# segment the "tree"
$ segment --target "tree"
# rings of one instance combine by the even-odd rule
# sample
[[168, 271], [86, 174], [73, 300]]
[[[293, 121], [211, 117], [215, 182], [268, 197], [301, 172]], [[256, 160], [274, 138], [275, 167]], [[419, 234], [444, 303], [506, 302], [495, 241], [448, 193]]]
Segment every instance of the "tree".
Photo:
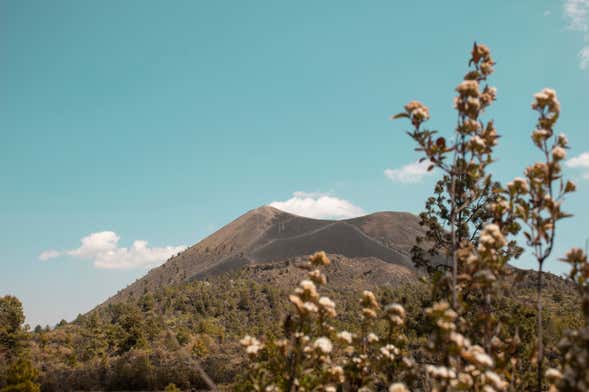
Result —
[[22, 328], [25, 318], [21, 302], [14, 296], [8, 295], [0, 298], [0, 356], [4, 356], [10, 361], [21, 353], [26, 336]]
[[164, 391], [167, 392], [180, 392], [180, 390], [174, 383], [170, 383], [172, 384], [167, 385]]
[[543, 270], [544, 263], [551, 254], [554, 246], [558, 221], [571, 215], [564, 212], [561, 207], [564, 197], [568, 194], [575, 191], [576, 187], [573, 182], [564, 180], [560, 163], [566, 158], [566, 151], [569, 147], [568, 140], [564, 134], [557, 134], [554, 129], [560, 114], [560, 105], [555, 91], [551, 89], [545, 89], [534, 95], [532, 107], [538, 114], [538, 121], [532, 135], [533, 144], [540, 150], [543, 159], [527, 168], [525, 172], [525, 178], [518, 178], [508, 185], [508, 191], [511, 203], [516, 205], [515, 214], [525, 227], [524, 234], [528, 244], [538, 264], [537, 277], [537, 391], [542, 391], [544, 352], [542, 292]]
[[33, 366], [30, 360], [21, 357], [12, 363], [8, 370], [6, 378], [7, 380], [7, 385], [0, 390], [0, 392], [40, 392], [40, 386], [35, 381], [38, 375], [37, 371]]
[[[493, 162], [493, 148], [497, 143], [498, 135], [492, 120], [485, 122], [480, 117], [496, 98], [496, 89], [486, 84], [487, 78], [493, 73], [495, 64], [487, 47], [474, 43], [469, 64], [473, 66], [456, 89], [459, 95], [455, 98], [454, 105], [458, 113], [458, 122], [451, 139], [438, 135], [438, 131], [421, 128], [429, 118], [429, 109], [419, 101], [412, 101], [404, 107], [405, 111], [398, 114], [392, 118], [409, 118], [414, 128], [407, 134], [418, 143], [417, 151], [423, 152], [424, 157], [420, 160], [430, 162], [428, 170], [436, 168], [445, 174], [436, 187], [437, 198], [430, 199], [426, 205], [426, 213], [422, 215], [422, 221], [429, 226], [428, 236], [432, 238], [434, 253], [443, 248], [446, 257], [451, 260], [451, 288], [453, 308], [457, 308], [457, 280], [459, 268], [456, 252], [463, 241], [474, 241], [486, 220], [485, 207], [492, 194], [493, 183], [490, 174], [486, 173], [487, 166]], [[414, 258], [419, 255], [414, 252]]]

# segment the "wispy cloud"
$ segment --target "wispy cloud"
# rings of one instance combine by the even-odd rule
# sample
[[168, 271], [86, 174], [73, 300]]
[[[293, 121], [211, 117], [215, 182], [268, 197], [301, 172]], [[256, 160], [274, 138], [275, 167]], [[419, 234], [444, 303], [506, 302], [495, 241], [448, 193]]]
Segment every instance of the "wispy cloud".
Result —
[[578, 52], [579, 61], [579, 65], [582, 70], [588, 69], [589, 65], [589, 0], [566, 0], [564, 4], [564, 14], [568, 24], [567, 27], [571, 30], [580, 32], [584, 34], [585, 46]]
[[589, 30], [588, 17], [589, 4], [589, 0], [566, 0], [564, 4], [564, 11], [569, 23], [568, 27], [573, 30], [577, 31], [581, 31], [585, 32]]
[[285, 201], [274, 201], [269, 205], [289, 213], [311, 218], [322, 219], [345, 219], [360, 216], [365, 214], [364, 210], [348, 201], [334, 196], [330, 194], [320, 193], [294, 192], [292, 197]]
[[581, 49], [582, 50], [578, 53], [579, 59], [580, 57], [580, 63], [579, 65], [582, 70], [588, 69], [589, 65], [589, 45]]
[[62, 252], [55, 250], [45, 250], [47, 251], [43, 251], [39, 256], [39, 259], [42, 261], [46, 261], [53, 258], [59, 257], [62, 253]]
[[172, 256], [187, 248], [183, 245], [177, 246], [155, 247], [149, 247], [147, 241], [141, 240], [137, 240], [132, 243], [131, 247], [120, 247], [119, 244], [120, 237], [114, 232], [110, 231], [103, 231], [90, 234], [82, 238], [80, 247], [74, 249], [61, 251], [55, 250], [46, 250], [39, 255], [40, 260], [45, 261], [62, 256], [67, 256], [85, 260], [91, 260], [96, 268], [107, 269], [129, 269], [141, 267], [151, 267], [160, 264]]
[[425, 161], [412, 163], [405, 165], [400, 168], [396, 169], [386, 169], [384, 172], [385, 176], [394, 182], [405, 183], [418, 183], [422, 181], [424, 177], [433, 173], [427, 170], [430, 165], [430, 161]]
[[566, 161], [566, 166], [573, 168], [579, 168], [583, 170], [583, 174], [582, 175], [584, 179], [589, 179], [589, 152], [585, 152], [581, 154]]

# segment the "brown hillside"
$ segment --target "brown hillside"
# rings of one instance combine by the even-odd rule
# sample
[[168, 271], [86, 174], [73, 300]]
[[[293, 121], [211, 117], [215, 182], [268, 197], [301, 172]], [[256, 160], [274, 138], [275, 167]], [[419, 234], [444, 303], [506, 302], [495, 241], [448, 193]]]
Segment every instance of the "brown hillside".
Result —
[[395, 266], [395, 270], [402, 275], [406, 273], [413, 274], [409, 251], [415, 240], [416, 236], [423, 232], [417, 217], [409, 213], [395, 212], [380, 212], [357, 218], [339, 221], [312, 219], [291, 214], [269, 206], [265, 206], [250, 211], [225, 226], [216, 232], [172, 258], [161, 266], [153, 269], [145, 276], [118, 293], [107, 302], [118, 302], [131, 296], [138, 296], [162, 286], [176, 284], [195, 279], [205, 279], [210, 276], [232, 271], [248, 266], [253, 266], [291, 260], [309, 255], [318, 250], [324, 250], [330, 254], [341, 256], [345, 266], [355, 261], [362, 263], [369, 259], [371, 263], [383, 263]]

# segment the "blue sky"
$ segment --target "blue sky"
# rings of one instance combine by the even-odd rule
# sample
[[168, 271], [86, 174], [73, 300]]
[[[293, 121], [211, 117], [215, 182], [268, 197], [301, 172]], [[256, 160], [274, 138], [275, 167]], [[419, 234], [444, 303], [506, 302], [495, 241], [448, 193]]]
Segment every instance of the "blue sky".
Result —
[[[491, 82], [498, 88], [498, 100], [486, 116], [495, 118], [502, 137], [495, 172], [500, 180], [515, 177], [538, 156], [528, 139], [536, 120], [530, 108], [532, 94], [547, 86], [557, 89], [563, 108], [559, 126], [572, 143], [571, 158], [589, 151], [587, 121], [589, 66], [588, 5], [586, 0], [550, 1], [443, 2], [353, 1], [215, 1], [146, 1], [102, 2], [5, 0], [0, 3], [0, 196], [0, 294], [14, 294], [23, 300], [28, 323], [51, 323], [83, 313], [144, 274], [162, 256], [192, 244], [249, 209], [276, 201], [312, 215], [346, 215], [385, 210], [420, 211], [435, 179], [427, 176], [416, 182], [393, 181], [385, 175], [385, 169], [399, 169], [418, 159], [402, 123], [388, 120], [409, 100], [420, 99], [431, 108], [430, 126], [451, 131], [456, 116], [452, 109], [453, 90], [465, 72], [468, 52], [474, 40], [490, 45], [498, 65]], [[587, 167], [569, 168], [567, 172], [578, 184], [579, 191], [568, 199], [568, 210], [577, 216], [563, 224], [555, 254], [546, 266], [558, 274], [567, 270], [555, 259], [571, 246], [582, 246], [589, 232]], [[43, 262], [38, 256], [47, 249], [55, 252]], [[519, 266], [533, 266], [525, 257]]]

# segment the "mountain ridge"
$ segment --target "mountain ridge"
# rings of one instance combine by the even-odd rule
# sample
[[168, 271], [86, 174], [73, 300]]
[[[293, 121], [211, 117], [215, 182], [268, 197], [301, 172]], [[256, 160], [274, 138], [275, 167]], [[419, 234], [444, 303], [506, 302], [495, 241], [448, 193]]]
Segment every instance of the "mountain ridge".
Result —
[[313, 253], [318, 250], [323, 250], [330, 254], [357, 261], [369, 259], [396, 265], [410, 273], [414, 272], [410, 256], [410, 249], [415, 243], [415, 237], [423, 234], [424, 230], [419, 224], [419, 218], [411, 213], [387, 211], [372, 213], [364, 216], [341, 220], [307, 218], [266, 205], [250, 210], [227, 224], [215, 232], [174, 256], [107, 300], [105, 304], [119, 302], [129, 297], [140, 295], [163, 286], [178, 284], [196, 279], [206, 279], [211, 276], [234, 271], [249, 265], [266, 264], [297, 259]]

